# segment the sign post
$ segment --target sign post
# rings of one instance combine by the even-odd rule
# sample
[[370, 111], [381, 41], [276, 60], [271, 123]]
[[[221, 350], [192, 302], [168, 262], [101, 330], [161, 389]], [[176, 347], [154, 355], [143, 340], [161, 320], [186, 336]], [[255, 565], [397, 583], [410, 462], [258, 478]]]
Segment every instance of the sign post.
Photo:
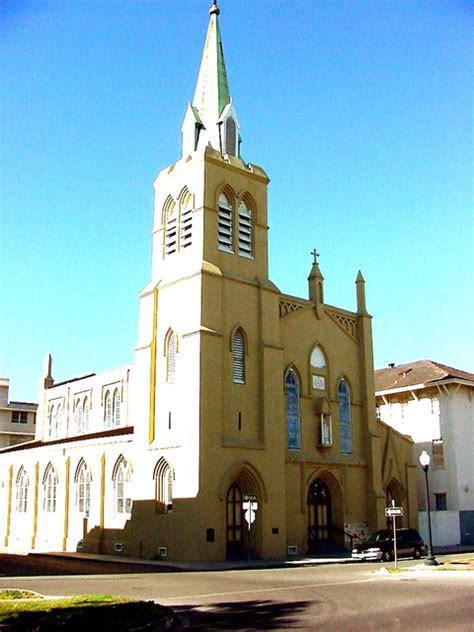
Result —
[[397, 550], [396, 527], [396, 517], [400, 517], [403, 516], [403, 507], [395, 507], [395, 500], [392, 500], [392, 507], [385, 507], [385, 517], [392, 517], [393, 531], [394, 555], [394, 566], [397, 570]]
[[244, 517], [248, 525], [248, 530], [249, 534], [248, 541], [248, 558], [250, 561], [250, 531], [252, 523], [255, 521], [255, 513], [258, 508], [257, 497], [253, 495], [249, 495], [245, 494], [244, 497], [244, 501], [242, 504], [244, 511]]

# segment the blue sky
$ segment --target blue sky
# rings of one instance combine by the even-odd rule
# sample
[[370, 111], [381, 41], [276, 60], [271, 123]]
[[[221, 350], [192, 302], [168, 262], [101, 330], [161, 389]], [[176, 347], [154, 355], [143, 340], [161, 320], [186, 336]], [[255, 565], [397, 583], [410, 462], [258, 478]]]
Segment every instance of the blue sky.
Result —
[[[305, 297], [313, 247], [319, 249], [327, 303], [355, 310], [355, 277], [360, 268], [365, 276], [368, 308], [373, 315], [375, 367], [427, 358], [473, 371], [473, 218], [472, 143], [473, 11], [468, 1], [300, 0], [220, 0], [220, 21], [229, 83], [241, 127], [244, 159], [264, 167], [269, 175], [270, 276], [283, 292]], [[123, 0], [5, 1], [2, 5], [2, 55], [1, 256], [2, 330], [0, 375], [10, 378], [12, 399], [35, 400], [45, 353], [52, 352], [56, 380], [132, 362], [137, 332], [138, 294], [150, 279], [152, 183], [157, 172], [180, 157], [180, 128], [187, 100], [192, 98], [208, 19], [209, 0]]]

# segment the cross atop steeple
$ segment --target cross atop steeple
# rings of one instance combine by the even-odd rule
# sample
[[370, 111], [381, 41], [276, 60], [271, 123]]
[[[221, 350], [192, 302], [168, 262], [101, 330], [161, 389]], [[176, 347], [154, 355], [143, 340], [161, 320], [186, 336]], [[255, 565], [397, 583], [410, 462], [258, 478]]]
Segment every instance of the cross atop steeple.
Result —
[[320, 256], [320, 252], [319, 254], [316, 249], [313, 249], [310, 254], [313, 255], [313, 262], [314, 264], [318, 264], [318, 257]]

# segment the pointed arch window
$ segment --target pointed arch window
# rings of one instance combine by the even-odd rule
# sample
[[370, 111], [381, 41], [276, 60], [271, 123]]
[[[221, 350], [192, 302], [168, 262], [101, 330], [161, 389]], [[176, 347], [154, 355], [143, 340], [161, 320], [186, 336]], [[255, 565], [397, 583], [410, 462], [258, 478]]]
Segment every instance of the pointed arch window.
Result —
[[90, 510], [90, 495], [91, 477], [90, 470], [84, 460], [81, 460], [77, 470], [75, 479], [76, 487], [76, 509], [78, 513], [88, 515]]
[[170, 196], [165, 203], [163, 211], [165, 226], [165, 235], [164, 239], [165, 241], [164, 246], [165, 256], [168, 256], [176, 252], [178, 247], [178, 224], [176, 208], [176, 203]]
[[287, 447], [290, 449], [301, 449], [300, 414], [300, 392], [298, 379], [294, 370], [290, 369], [287, 373], [285, 381], [286, 414], [287, 436]]
[[51, 440], [57, 439], [60, 435], [62, 424], [62, 407], [60, 403], [52, 405], [49, 413], [48, 424], [48, 438]]
[[181, 204], [180, 211], [180, 245], [181, 249], [185, 249], [192, 245], [192, 206], [191, 202], [192, 198], [190, 194], [188, 194], [187, 199]]
[[56, 406], [52, 405], [49, 411], [48, 422], [48, 438], [51, 439], [55, 438], [54, 436], [56, 420], [57, 418], [57, 413]]
[[171, 513], [173, 502], [172, 498], [173, 488], [174, 472], [168, 462], [163, 458], [161, 458], [156, 465], [154, 473], [155, 485], [155, 496], [157, 505], [157, 513]]
[[177, 342], [176, 333], [171, 330], [167, 334], [165, 346], [166, 364], [166, 379], [167, 383], [171, 384], [175, 382], [176, 374], [176, 364]]
[[104, 400], [104, 423], [106, 428], [111, 428], [113, 424], [112, 400], [111, 392], [107, 389]]
[[84, 431], [84, 408], [83, 403], [81, 399], [77, 399], [76, 402], [75, 416], [76, 430], [77, 434], [82, 434]]
[[339, 418], [340, 426], [340, 449], [342, 453], [352, 453], [352, 432], [351, 409], [351, 403], [350, 390], [348, 385], [344, 378], [341, 378], [338, 385]]
[[114, 390], [113, 403], [113, 412], [114, 426], [119, 428], [121, 420], [121, 402], [119, 389], [118, 388]]
[[115, 512], [117, 515], [122, 514], [130, 515], [132, 510], [131, 485], [131, 480], [132, 480], [130, 464], [122, 457], [120, 457], [116, 464], [113, 475], [114, 487], [114, 496]]
[[56, 503], [58, 479], [56, 471], [50, 462], [47, 467], [43, 479], [43, 508], [45, 512], [52, 513], [56, 512]]
[[237, 146], [237, 142], [236, 135], [237, 132], [235, 120], [232, 116], [229, 116], [226, 121], [225, 126], [225, 153], [231, 156], [236, 156], [237, 154], [236, 150]]
[[239, 384], [245, 384], [246, 375], [245, 374], [245, 339], [244, 334], [241, 328], [238, 328], [235, 332], [232, 340], [233, 362], [233, 382]]
[[18, 474], [16, 481], [16, 511], [19, 513], [27, 513], [27, 504], [29, 485], [29, 478], [27, 472], [22, 465]]
[[89, 431], [89, 401], [88, 397], [85, 397], [83, 405], [83, 432], [86, 433]]
[[327, 369], [325, 356], [320, 346], [316, 345], [311, 352], [310, 363], [311, 383], [313, 390], [326, 390], [327, 380]]
[[253, 240], [252, 233], [252, 215], [251, 211], [243, 200], [239, 205], [238, 228], [238, 241], [239, 255], [245, 257], [252, 258], [253, 254], [252, 241]]
[[228, 252], [233, 252], [233, 214], [232, 207], [226, 195], [221, 194], [218, 203], [218, 249]]

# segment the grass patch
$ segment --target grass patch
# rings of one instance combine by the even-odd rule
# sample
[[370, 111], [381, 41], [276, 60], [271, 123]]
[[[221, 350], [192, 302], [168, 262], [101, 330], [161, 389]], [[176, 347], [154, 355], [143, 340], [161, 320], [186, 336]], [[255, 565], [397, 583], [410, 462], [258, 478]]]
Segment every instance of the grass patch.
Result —
[[445, 562], [440, 566], [440, 570], [467, 570], [474, 571], [474, 558], [468, 559], [454, 560]]
[[0, 589], [0, 600], [32, 599], [38, 599], [42, 598], [38, 593], [26, 590], [14, 589]]
[[[22, 597], [13, 597], [9, 600], [3, 598], [0, 602], [0, 623], [12, 626], [15, 631], [35, 630], [35, 632], [46, 632], [60, 630], [71, 630], [96, 629], [113, 630], [118, 632], [140, 627], [151, 621], [163, 621], [171, 615], [170, 610], [153, 602], [136, 601], [125, 598], [115, 597], [108, 595], [88, 595], [76, 597], [53, 599], [46, 599], [36, 595], [36, 598], [30, 598], [24, 601]], [[12, 590], [10, 594], [29, 592]]]

